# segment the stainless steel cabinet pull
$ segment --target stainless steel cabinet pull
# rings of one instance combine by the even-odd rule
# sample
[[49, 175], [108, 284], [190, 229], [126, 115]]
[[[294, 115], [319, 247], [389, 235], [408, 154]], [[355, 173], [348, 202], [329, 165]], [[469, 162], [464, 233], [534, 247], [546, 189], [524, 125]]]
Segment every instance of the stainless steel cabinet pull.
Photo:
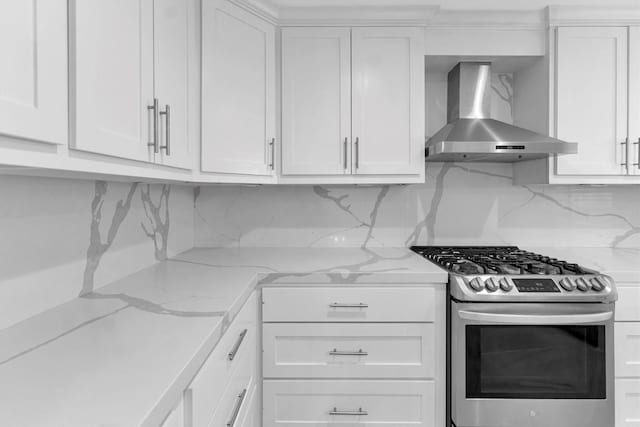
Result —
[[231, 419], [226, 423], [226, 427], [232, 427], [234, 426], [240, 410], [242, 406], [247, 391], [245, 388], [238, 396], [236, 404], [232, 413]]
[[228, 354], [228, 358], [229, 360], [233, 360], [236, 354], [246, 335], [248, 330], [244, 329], [240, 334], [237, 340], [232, 349]]
[[355, 142], [355, 166], [357, 170], [359, 167], [359, 137], [356, 137]]
[[270, 161], [269, 166], [271, 170], [274, 170], [274, 166], [275, 150], [275, 138], [272, 138], [270, 142], [269, 141], [270, 151]]
[[348, 169], [347, 160], [347, 152], [348, 138], [346, 137], [344, 138], [343, 149], [343, 157], [344, 155], [343, 162], [343, 169], [347, 170]]
[[357, 351], [338, 351], [338, 350], [334, 348], [333, 350], [329, 352], [330, 355], [341, 356], [368, 356], [368, 352], [362, 351], [361, 349]]
[[623, 162], [619, 165], [626, 167], [628, 170], [629, 165], [628, 164], [628, 145], [629, 139], [627, 138], [629, 137], [625, 138], [625, 141], [620, 143], [621, 146], [624, 146], [623, 155]]
[[633, 145], [637, 145], [638, 146], [637, 151], [637, 162], [632, 164], [634, 165], [632, 166], [637, 166], [639, 170], [640, 168], [640, 138], [638, 138], [638, 141], [634, 142]]
[[159, 153], [158, 136], [158, 99], [154, 97], [153, 105], [147, 107], [148, 111], [153, 111], [153, 141], [148, 141], [148, 146], [154, 146], [154, 153]]
[[329, 415], [335, 415], [356, 416], [365, 416], [369, 413], [361, 408], [360, 408], [356, 411], [342, 410], [338, 410], [335, 406], [332, 411], [329, 411]]
[[158, 113], [162, 116], [165, 116], [166, 121], [165, 132], [165, 144], [159, 147], [161, 149], [165, 149], [166, 151], [166, 155], [169, 156], [170, 154], [170, 107], [167, 103], [167, 105], [165, 105], [165, 111], [161, 111]]
[[332, 308], [369, 308], [368, 304], [362, 303], [339, 303], [335, 302], [330, 304], [331, 309]]

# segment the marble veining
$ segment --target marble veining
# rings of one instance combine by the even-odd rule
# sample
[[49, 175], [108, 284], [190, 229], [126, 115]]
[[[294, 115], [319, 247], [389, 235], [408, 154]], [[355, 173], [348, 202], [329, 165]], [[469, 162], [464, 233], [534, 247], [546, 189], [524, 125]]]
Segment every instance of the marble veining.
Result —
[[115, 238], [122, 223], [129, 212], [134, 194], [135, 194], [138, 184], [134, 183], [131, 184], [126, 198], [118, 201], [108, 231], [105, 242], [103, 242], [101, 235], [100, 227], [102, 219], [102, 210], [107, 189], [108, 184], [104, 181], [95, 181], [95, 194], [91, 206], [90, 242], [87, 251], [86, 265], [84, 275], [82, 287], [80, 295], [86, 294], [92, 291], [94, 287], [94, 276], [102, 257], [112, 245]]
[[156, 259], [160, 261], [167, 259], [167, 253], [170, 223], [169, 199], [171, 187], [166, 184], [162, 185], [159, 199], [157, 204], [154, 203], [151, 196], [151, 186], [148, 184], [141, 188], [141, 198], [148, 224], [148, 226], [142, 221], [141, 226], [144, 232], [153, 242], [155, 250], [154, 253]]

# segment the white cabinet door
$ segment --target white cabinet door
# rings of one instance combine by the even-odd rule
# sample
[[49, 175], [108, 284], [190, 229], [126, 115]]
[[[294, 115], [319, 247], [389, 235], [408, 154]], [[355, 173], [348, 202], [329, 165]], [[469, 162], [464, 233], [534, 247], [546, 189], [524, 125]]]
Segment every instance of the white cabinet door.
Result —
[[629, 101], [628, 124], [629, 140], [628, 153], [629, 175], [640, 175], [640, 27], [635, 26], [628, 29], [629, 33], [629, 85], [628, 89]]
[[202, 6], [202, 170], [208, 172], [260, 175], [272, 175], [275, 149], [271, 144], [275, 139], [275, 30], [273, 25], [224, 0], [204, 0]]
[[0, 4], [0, 56], [2, 60], [0, 67], [0, 134], [58, 144], [66, 144], [68, 136], [67, 101], [67, 5], [65, 0], [2, 0]]
[[636, 427], [640, 426], [640, 379], [616, 379], [615, 384], [615, 423], [616, 427]]
[[425, 115], [424, 110], [424, 31], [419, 28], [353, 28], [352, 33], [352, 65], [353, 69], [352, 108], [353, 167], [356, 174], [374, 175], [395, 174], [420, 174], [424, 166]]
[[185, 168], [191, 168], [191, 160], [190, 142], [188, 130], [188, 113], [195, 114], [195, 111], [188, 111], [193, 104], [188, 98], [189, 88], [189, 54], [190, 50], [189, 37], [188, 6], [193, 0], [154, 0], [154, 59], [155, 95], [159, 102], [160, 111], [158, 129], [159, 147], [165, 148], [160, 148], [155, 160], [167, 165]]
[[[307, 380], [292, 380], [288, 381], [266, 380], [263, 384], [264, 401], [263, 408], [263, 427], [301, 425], [326, 426], [330, 425], [353, 426], [363, 424], [381, 426], [395, 426], [436, 427], [434, 402], [435, 401], [434, 381], [384, 381], [370, 380], [364, 381], [330, 380], [317, 381]], [[358, 411], [364, 415], [357, 415]]]
[[625, 167], [627, 146], [623, 144], [627, 137], [627, 98], [628, 72], [627, 27], [570, 27], [557, 29], [556, 76], [556, 134], [558, 138], [569, 141], [578, 142], [578, 155], [556, 157], [556, 174], [561, 175], [626, 175], [627, 171]]
[[351, 75], [350, 30], [346, 28], [283, 28], [282, 34], [282, 175], [331, 175], [351, 173], [350, 157], [351, 145]]
[[615, 373], [616, 377], [629, 377], [640, 378], [640, 323], [636, 322], [615, 322], [614, 334], [615, 336]]
[[152, 132], [152, 114], [146, 107], [153, 104], [153, 0], [70, 0], [70, 81], [71, 146], [76, 149], [131, 159], [149, 161], [154, 160], [153, 151], [148, 145]]

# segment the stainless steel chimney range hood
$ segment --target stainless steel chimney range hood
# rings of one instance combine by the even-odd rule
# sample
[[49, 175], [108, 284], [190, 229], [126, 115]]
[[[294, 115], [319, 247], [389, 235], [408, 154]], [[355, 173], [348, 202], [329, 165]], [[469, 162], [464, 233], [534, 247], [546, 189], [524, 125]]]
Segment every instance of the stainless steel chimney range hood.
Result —
[[513, 162], [543, 158], [547, 158], [550, 154], [577, 154], [577, 143], [566, 142], [490, 118], [491, 76], [491, 64], [487, 62], [459, 62], [448, 74], [447, 124], [426, 142], [426, 161], [444, 162], [448, 161], [463, 162]]

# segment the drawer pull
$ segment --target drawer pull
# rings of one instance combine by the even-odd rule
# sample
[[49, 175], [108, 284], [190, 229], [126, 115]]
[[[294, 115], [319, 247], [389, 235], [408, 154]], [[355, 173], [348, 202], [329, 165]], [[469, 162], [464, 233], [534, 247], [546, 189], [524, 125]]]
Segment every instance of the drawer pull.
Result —
[[368, 412], [361, 409], [360, 407], [357, 411], [339, 410], [338, 411], [336, 407], [334, 407], [332, 411], [329, 412], [329, 415], [353, 416], [363, 416], [368, 415]]
[[232, 349], [228, 354], [228, 358], [230, 361], [234, 359], [236, 354], [237, 354], [238, 350], [244, 339], [246, 335], [248, 330], [244, 329], [240, 334], [233, 348]]
[[331, 309], [332, 308], [369, 308], [368, 304], [362, 303], [339, 303], [335, 302], [330, 304]]
[[234, 426], [240, 410], [242, 406], [247, 390], [245, 389], [238, 395], [237, 399], [236, 404], [232, 413], [231, 419], [226, 423], [226, 427], [232, 427]]
[[334, 348], [333, 350], [329, 352], [330, 355], [339, 356], [368, 356], [368, 352], [362, 351], [361, 349], [357, 351], [338, 351], [338, 350]]

